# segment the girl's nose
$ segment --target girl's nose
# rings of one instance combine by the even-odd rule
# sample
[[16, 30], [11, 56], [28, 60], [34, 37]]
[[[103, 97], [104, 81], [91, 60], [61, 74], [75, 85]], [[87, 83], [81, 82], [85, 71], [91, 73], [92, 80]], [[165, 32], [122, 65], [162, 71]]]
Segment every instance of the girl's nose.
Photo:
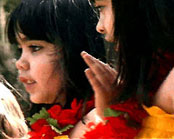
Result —
[[104, 28], [103, 22], [101, 20], [101, 18], [100, 18], [97, 24], [96, 28], [97, 32], [102, 33], [100, 34], [104, 34], [105, 31]]
[[21, 57], [21, 58], [16, 61], [16, 68], [19, 70], [28, 70], [29, 68], [29, 62], [25, 59]]

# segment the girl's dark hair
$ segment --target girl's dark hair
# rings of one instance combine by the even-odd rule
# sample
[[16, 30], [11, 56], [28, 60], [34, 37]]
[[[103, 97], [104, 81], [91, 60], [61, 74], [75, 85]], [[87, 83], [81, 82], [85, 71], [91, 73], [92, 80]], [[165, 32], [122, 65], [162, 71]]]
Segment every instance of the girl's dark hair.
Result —
[[91, 88], [85, 76], [84, 71], [87, 67], [80, 56], [80, 52], [84, 50], [92, 54], [97, 57], [102, 57], [105, 53], [103, 42], [99, 35], [95, 30], [97, 19], [91, 6], [89, 5], [88, 0], [23, 0], [19, 5], [11, 14], [8, 21], [7, 32], [9, 40], [11, 44], [17, 44], [16, 33], [22, 32], [29, 39], [40, 40], [44, 40], [54, 44], [62, 50], [63, 62], [63, 68], [65, 75], [65, 88], [68, 95], [67, 102], [71, 103], [71, 100], [75, 97], [79, 99], [85, 98], [91, 94], [92, 92]]
[[[155, 79], [155, 75], [158, 70], [159, 65], [155, 65], [157, 62], [158, 57], [162, 57], [164, 52], [174, 50], [174, 1], [172, 0], [112, 0], [112, 4], [115, 17], [115, 33], [114, 33], [116, 40], [119, 44], [119, 67], [118, 76], [122, 81], [119, 85], [122, 89], [120, 97], [120, 101], [132, 97], [136, 92], [137, 99], [146, 104], [151, 101], [148, 100], [148, 94], [152, 88], [151, 84]], [[162, 81], [155, 81], [159, 84], [153, 88], [154, 93], [161, 83]]]

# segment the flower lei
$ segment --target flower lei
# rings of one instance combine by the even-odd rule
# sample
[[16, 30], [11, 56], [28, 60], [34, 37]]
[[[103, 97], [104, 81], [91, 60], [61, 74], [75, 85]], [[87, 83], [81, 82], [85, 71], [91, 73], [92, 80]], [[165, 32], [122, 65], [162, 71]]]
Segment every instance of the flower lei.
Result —
[[140, 107], [135, 100], [131, 99], [130, 99], [122, 103], [110, 106], [110, 108], [106, 109], [105, 113], [105, 117], [107, 121], [104, 125], [104, 123], [100, 123], [96, 125], [92, 122], [91, 122], [87, 125], [89, 130], [86, 132], [82, 138], [83, 139], [131, 139], [135, 137], [139, 132], [140, 131], [140, 127], [132, 126], [128, 125], [134, 123], [128, 123], [128, 121], [132, 121], [132, 120], [141, 125], [142, 120], [147, 116], [147, 113], [142, 109]]
[[[34, 114], [32, 117], [26, 119], [29, 121], [30, 121], [31, 129], [31, 130], [28, 134], [30, 135], [30, 139], [68, 139], [68, 135], [74, 126], [82, 117], [82, 102], [81, 100], [78, 104], [76, 99], [75, 98], [71, 104], [71, 109], [61, 109], [63, 108], [59, 105], [55, 105], [48, 110], [47, 110], [44, 108], [41, 109], [39, 113]], [[92, 109], [94, 105], [94, 101], [93, 100], [86, 102], [86, 112], [87, 112]]]

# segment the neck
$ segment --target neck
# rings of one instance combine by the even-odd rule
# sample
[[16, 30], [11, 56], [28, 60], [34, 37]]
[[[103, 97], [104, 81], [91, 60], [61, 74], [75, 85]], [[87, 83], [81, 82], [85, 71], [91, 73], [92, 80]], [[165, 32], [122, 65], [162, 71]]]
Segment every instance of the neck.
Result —
[[63, 108], [65, 106], [66, 102], [66, 97], [67, 95], [65, 91], [63, 90], [59, 92], [55, 99], [53, 103], [59, 103]]

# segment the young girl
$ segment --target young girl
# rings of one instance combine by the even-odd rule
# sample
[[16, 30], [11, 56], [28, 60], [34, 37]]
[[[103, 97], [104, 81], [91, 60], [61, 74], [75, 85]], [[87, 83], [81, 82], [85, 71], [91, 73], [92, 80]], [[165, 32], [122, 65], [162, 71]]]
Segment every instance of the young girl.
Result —
[[[118, 72], [116, 77], [115, 86], [113, 86], [113, 79], [112, 70], [107, 67], [107, 66], [85, 52], [82, 53], [82, 57], [89, 66], [89, 70], [86, 70], [86, 74], [95, 92], [96, 99], [95, 100], [97, 113], [103, 118], [105, 108], [107, 108], [111, 103], [111, 109], [107, 109], [106, 113], [108, 122], [104, 124], [99, 124], [90, 128], [91, 131], [86, 133], [83, 137], [88, 138], [133, 138], [137, 136], [137, 138], [171, 138], [174, 136], [173, 119], [173, 115], [169, 115], [174, 112], [173, 109], [173, 97], [172, 93], [174, 90], [172, 86], [173, 80], [172, 74], [173, 72], [173, 61], [174, 59], [173, 54], [174, 50], [172, 46], [174, 45], [174, 31], [173, 26], [174, 12], [173, 10], [174, 2], [169, 0], [149, 1], [140, 1], [136, 0], [130, 1], [126, 0], [122, 1], [116, 0], [95, 0], [94, 6], [98, 9], [100, 18], [97, 27], [97, 31], [104, 35], [106, 40], [111, 41], [116, 43], [118, 48], [119, 58]], [[150, 106], [154, 104], [164, 109], [162, 110], [157, 107], [145, 108], [149, 115], [146, 119], [147, 114], [141, 107], [142, 104], [148, 106]], [[142, 119], [143, 121], [142, 130], [141, 130]], [[163, 110], [169, 113], [169, 114], [165, 113]]]
[[[20, 53], [19, 58], [15, 63], [19, 73], [19, 79], [24, 85], [30, 96], [30, 100], [34, 103], [41, 104], [45, 103], [44, 107], [50, 106], [50, 104], [59, 104], [64, 108], [70, 108], [72, 100], [76, 98], [80, 104], [76, 115], [79, 115], [72, 121], [76, 121], [82, 119], [80, 115], [84, 113], [80, 99], [86, 100], [92, 97], [92, 91], [86, 78], [83, 71], [87, 67], [80, 57], [80, 51], [85, 50], [101, 58], [104, 53], [103, 41], [95, 30], [95, 22], [98, 20], [93, 10], [87, 0], [83, 1], [79, 0], [63, 0], [59, 1], [49, 0], [22, 0], [18, 6], [11, 14], [8, 21], [7, 31], [9, 40], [11, 44], [16, 44]], [[86, 110], [91, 109], [93, 105], [87, 106]], [[58, 135], [53, 131], [55, 133], [52, 137]]]
[[86, 68], [85, 63], [80, 59], [79, 52], [84, 49], [101, 56], [104, 52], [102, 41], [94, 30], [96, 19], [92, 9], [86, 1], [81, 2], [79, 1], [55, 1], [51, 1], [43, 0], [45, 1], [37, 0], [23, 0], [19, 6], [11, 13], [8, 23], [8, 36], [10, 43], [18, 45], [20, 56], [16, 63], [16, 66], [19, 71], [19, 80], [24, 83], [26, 89], [30, 94], [31, 101], [37, 103], [46, 103], [50, 104], [59, 102], [63, 105], [67, 105], [74, 97], [80, 99], [87, 96], [90, 91], [88, 91], [89, 87], [82, 70]]

